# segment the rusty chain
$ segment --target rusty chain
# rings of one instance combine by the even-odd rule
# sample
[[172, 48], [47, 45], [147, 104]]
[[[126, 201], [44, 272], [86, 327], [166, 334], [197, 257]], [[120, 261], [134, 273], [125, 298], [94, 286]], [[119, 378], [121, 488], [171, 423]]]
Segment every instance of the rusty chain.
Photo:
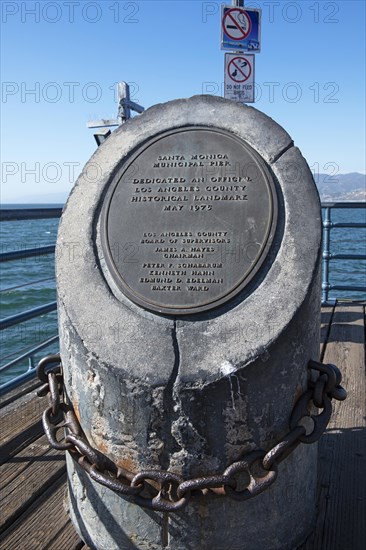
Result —
[[[50, 445], [55, 449], [68, 451], [73, 459], [86, 471], [93, 480], [123, 496], [130, 501], [145, 508], [165, 512], [175, 512], [184, 508], [188, 503], [191, 496], [212, 494], [225, 495], [234, 500], [243, 501], [252, 498], [267, 489], [276, 479], [279, 465], [301, 442], [307, 444], [314, 443], [320, 438], [328, 423], [332, 412], [331, 398], [342, 401], [346, 398], [347, 393], [341, 385], [341, 373], [335, 365], [309, 361], [308, 368], [319, 373], [317, 380], [309, 382], [309, 389], [297, 400], [289, 420], [289, 432], [272, 448], [267, 452], [260, 450], [249, 452], [225, 469], [223, 473], [185, 480], [181, 475], [158, 469], [145, 470], [135, 474], [119, 467], [110, 459], [89, 444], [71, 405], [65, 402], [63, 391], [63, 380], [60, 354], [47, 356], [39, 362], [37, 375], [44, 384], [38, 392], [39, 397], [48, 395], [49, 406], [43, 413], [43, 426]], [[66, 432], [63, 442], [57, 439], [57, 432], [62, 429]], [[300, 423], [310, 418], [312, 425], [310, 429]], [[322, 411], [317, 414], [312, 413], [312, 404]], [[256, 463], [262, 471], [260, 475], [253, 469]]]

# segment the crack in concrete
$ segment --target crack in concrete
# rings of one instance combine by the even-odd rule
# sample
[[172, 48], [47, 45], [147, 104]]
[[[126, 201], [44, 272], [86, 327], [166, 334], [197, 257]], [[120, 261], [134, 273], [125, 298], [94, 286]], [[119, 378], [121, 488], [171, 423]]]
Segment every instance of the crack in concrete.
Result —
[[288, 145], [273, 157], [270, 160], [270, 164], [272, 165], [276, 163], [287, 151], [293, 147], [294, 147], [294, 143], [292, 140]]
[[174, 320], [172, 331], [172, 343], [174, 351], [174, 363], [172, 371], [163, 393], [163, 415], [161, 433], [161, 438], [164, 444], [163, 450], [160, 456], [160, 463], [163, 468], [169, 469], [170, 459], [173, 454], [181, 450], [181, 447], [172, 433], [172, 428], [173, 422], [179, 415], [179, 411], [177, 414], [177, 400], [178, 402], [177, 381], [179, 376], [180, 358], [179, 344], [177, 338], [177, 322]]

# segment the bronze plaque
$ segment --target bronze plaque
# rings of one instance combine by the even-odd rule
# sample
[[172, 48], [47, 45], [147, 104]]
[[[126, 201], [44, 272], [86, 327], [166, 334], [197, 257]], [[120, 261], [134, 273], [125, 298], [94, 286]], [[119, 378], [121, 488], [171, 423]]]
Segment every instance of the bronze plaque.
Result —
[[248, 144], [231, 134], [221, 130], [204, 127], [186, 127], [167, 132], [151, 139], [134, 153], [126, 163], [107, 195], [102, 212], [101, 241], [107, 265], [117, 285], [128, 298], [147, 309], [175, 315], [196, 313], [217, 307], [233, 297], [248, 284], [263, 263], [274, 235], [277, 218], [277, 201], [274, 183], [264, 161]]

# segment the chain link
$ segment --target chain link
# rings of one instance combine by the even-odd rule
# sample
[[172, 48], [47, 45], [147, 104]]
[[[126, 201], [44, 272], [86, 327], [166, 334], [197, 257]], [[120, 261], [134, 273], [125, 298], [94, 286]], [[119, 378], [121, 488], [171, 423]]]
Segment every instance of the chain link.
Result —
[[[225, 469], [223, 473], [185, 480], [181, 475], [158, 469], [144, 470], [135, 474], [120, 468], [110, 459], [89, 444], [71, 405], [67, 404], [64, 398], [62, 368], [60, 355], [50, 355], [40, 361], [37, 371], [38, 376], [44, 384], [37, 393], [41, 397], [47, 395], [50, 406], [43, 413], [43, 426], [50, 445], [55, 449], [68, 451], [70, 455], [93, 480], [119, 494], [134, 503], [148, 509], [165, 512], [176, 512], [183, 509], [194, 495], [224, 495], [234, 500], [241, 501], [248, 500], [264, 491], [274, 483], [278, 474], [278, 465], [301, 443], [310, 444], [319, 440], [329, 421], [332, 411], [332, 398], [342, 401], [346, 398], [348, 392], [340, 385], [342, 378], [341, 373], [335, 365], [309, 361], [308, 368], [319, 373], [317, 380], [309, 382], [309, 389], [297, 400], [289, 420], [289, 432], [267, 452], [260, 450], [249, 452]], [[57, 431], [64, 429], [64, 440], [57, 439]], [[303, 424], [310, 420], [312, 425], [309, 430]], [[315, 414], [314, 406], [321, 410]]]

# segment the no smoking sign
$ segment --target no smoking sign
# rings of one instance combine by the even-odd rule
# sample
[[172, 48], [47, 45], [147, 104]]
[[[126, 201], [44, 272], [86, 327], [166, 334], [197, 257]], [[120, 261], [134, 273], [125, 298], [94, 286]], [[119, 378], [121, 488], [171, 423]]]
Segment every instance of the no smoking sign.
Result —
[[251, 20], [249, 16], [245, 11], [238, 8], [233, 8], [226, 11], [223, 20], [223, 27], [224, 31], [230, 39], [238, 41], [244, 40], [250, 33], [251, 29]]
[[226, 6], [222, 6], [221, 42], [221, 49], [231, 50], [248, 51], [256, 53], [260, 52], [260, 22], [261, 10], [257, 9], [245, 9], [240, 7]]
[[243, 103], [254, 103], [254, 63], [255, 55], [247, 54], [225, 53], [225, 68], [224, 91], [224, 97], [236, 101]]

